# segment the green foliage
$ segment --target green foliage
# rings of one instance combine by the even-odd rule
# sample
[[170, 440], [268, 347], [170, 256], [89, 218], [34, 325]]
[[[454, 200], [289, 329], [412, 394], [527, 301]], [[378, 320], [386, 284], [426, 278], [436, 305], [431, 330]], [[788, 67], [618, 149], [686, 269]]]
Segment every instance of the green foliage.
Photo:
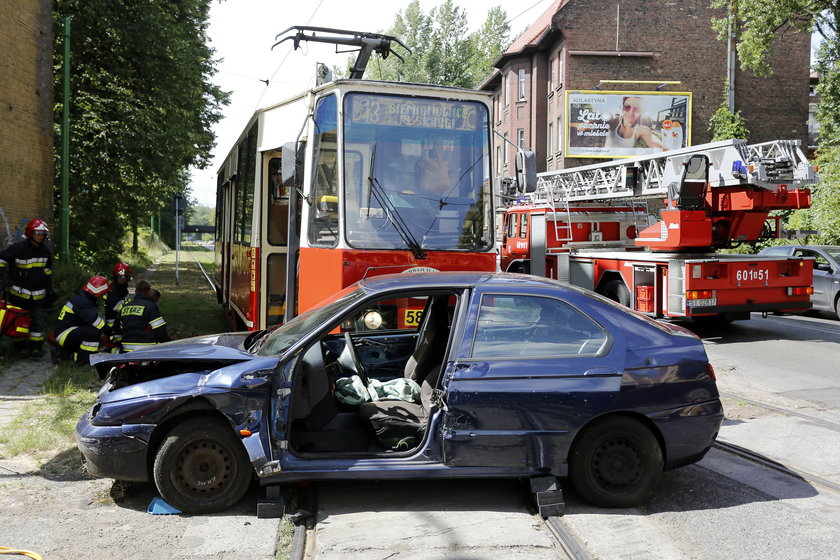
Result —
[[723, 90], [723, 101], [710, 120], [708, 128], [713, 133], [712, 142], [716, 141], [732, 139], [747, 139], [749, 135], [749, 131], [746, 125], [746, 121], [741, 115], [740, 110], [734, 113], [729, 110], [726, 100], [728, 85], [725, 84]]
[[451, 0], [446, 0], [425, 15], [418, 0], [413, 0], [405, 10], [397, 13], [393, 25], [386, 33], [400, 38], [413, 52], [404, 56], [404, 63], [395, 57], [376, 61], [369, 66], [368, 77], [372, 79], [438, 84], [473, 88], [491, 72], [493, 63], [509, 44], [510, 29], [504, 11], [498, 6], [491, 8], [483, 25], [478, 31], [468, 35], [466, 12]]
[[227, 95], [209, 82], [216, 65], [207, 37], [210, 0], [138, 0], [130, 2], [107, 0], [58, 0], [54, 3], [56, 88], [56, 123], [60, 122], [64, 100], [62, 78], [64, 44], [63, 19], [71, 16], [70, 145], [70, 238], [73, 257], [89, 268], [102, 269], [118, 257], [125, 232], [141, 223], [148, 223], [148, 216], [158, 211], [176, 193], [187, 190], [188, 166], [206, 167], [215, 141], [210, 127], [221, 118], [221, 108], [227, 101]]

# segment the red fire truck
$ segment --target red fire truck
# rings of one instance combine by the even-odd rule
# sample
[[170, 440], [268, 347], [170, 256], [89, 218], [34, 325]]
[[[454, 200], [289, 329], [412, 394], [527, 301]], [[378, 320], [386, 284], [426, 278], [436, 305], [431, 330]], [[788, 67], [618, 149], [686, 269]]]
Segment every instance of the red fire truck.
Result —
[[741, 140], [730, 140], [640, 157], [539, 174], [536, 185], [505, 210], [500, 266], [502, 270], [544, 275], [585, 287], [651, 316], [673, 318], [688, 317], [730, 321], [749, 318], [751, 312], [778, 312], [810, 309], [813, 261], [805, 259], [715, 253], [721, 250], [775, 235], [768, 216], [772, 210], [810, 207], [810, 191], [805, 187], [816, 182], [816, 175], [796, 141], [779, 141], [750, 145]]
[[[393, 36], [297, 26], [287, 40], [328, 42], [360, 48], [350, 79], [327, 82], [288, 100], [255, 112], [217, 174], [217, 206], [215, 280], [218, 298], [238, 325], [252, 331], [285, 321], [361, 278], [377, 274], [423, 270], [495, 270], [496, 262], [490, 150], [491, 96], [486, 92], [449, 87], [361, 80], [365, 63], [372, 52], [388, 55]], [[394, 319], [394, 326], [417, 324], [423, 309], [404, 305]]]

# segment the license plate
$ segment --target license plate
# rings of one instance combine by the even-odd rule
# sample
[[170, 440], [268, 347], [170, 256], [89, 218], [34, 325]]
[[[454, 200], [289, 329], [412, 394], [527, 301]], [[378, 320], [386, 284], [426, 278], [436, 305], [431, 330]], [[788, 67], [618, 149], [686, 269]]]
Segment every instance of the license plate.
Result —
[[717, 298], [705, 298], [703, 299], [687, 300], [687, 307], [708, 307], [717, 305]]

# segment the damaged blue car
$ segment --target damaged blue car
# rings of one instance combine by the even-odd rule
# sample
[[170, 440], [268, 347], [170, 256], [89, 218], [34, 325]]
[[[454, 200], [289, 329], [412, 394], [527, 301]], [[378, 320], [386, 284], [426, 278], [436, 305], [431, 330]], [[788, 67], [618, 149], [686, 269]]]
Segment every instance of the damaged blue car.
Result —
[[481, 273], [424, 273], [381, 276], [361, 281], [280, 327], [252, 333], [230, 333], [176, 341], [122, 355], [95, 355], [91, 361], [104, 381], [95, 403], [77, 424], [77, 441], [90, 474], [122, 480], [154, 482], [165, 501], [186, 513], [219, 512], [237, 502], [256, 478], [263, 487], [304, 480], [452, 477], [565, 477], [585, 500], [602, 507], [630, 507], [650, 498], [663, 471], [699, 461], [715, 440], [723, 415], [713, 371], [699, 338], [678, 326], [656, 322], [590, 292], [547, 279], [521, 275]]

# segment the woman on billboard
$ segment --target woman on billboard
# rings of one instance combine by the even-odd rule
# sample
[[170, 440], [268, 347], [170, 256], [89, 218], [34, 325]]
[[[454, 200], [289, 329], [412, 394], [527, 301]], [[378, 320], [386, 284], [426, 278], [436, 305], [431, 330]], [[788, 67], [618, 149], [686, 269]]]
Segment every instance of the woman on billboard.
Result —
[[[616, 125], [611, 128], [606, 140], [605, 146], [612, 148], [633, 148], [637, 147], [662, 148], [662, 144], [649, 127], [641, 124], [643, 111], [642, 98], [637, 96], [626, 96], [622, 98], [621, 114]], [[641, 140], [644, 144], [643, 146], [638, 144]]]

